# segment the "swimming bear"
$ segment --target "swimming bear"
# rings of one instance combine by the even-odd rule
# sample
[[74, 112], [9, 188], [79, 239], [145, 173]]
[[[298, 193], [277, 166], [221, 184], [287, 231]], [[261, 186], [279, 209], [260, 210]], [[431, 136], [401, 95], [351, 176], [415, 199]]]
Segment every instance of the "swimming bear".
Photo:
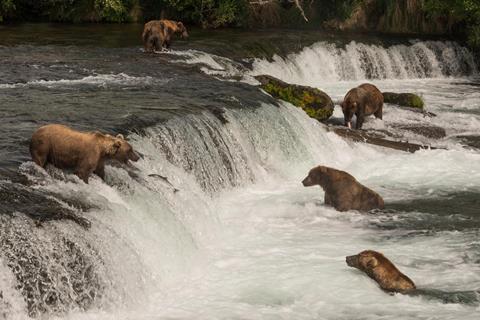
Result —
[[325, 192], [325, 204], [333, 206], [336, 210], [341, 211], [355, 210], [364, 211], [369, 211], [373, 209], [384, 209], [384, 202], [382, 197], [372, 190], [362, 185], [352, 176], [346, 172], [323, 166], [319, 166], [310, 170], [309, 174], [302, 182], [305, 187], [320, 185]]
[[348, 266], [356, 268], [366, 273], [371, 278], [377, 282], [382, 289], [389, 292], [409, 293], [416, 289], [414, 282], [408, 277], [397, 269], [394, 264], [390, 261], [381, 253], [371, 250], [366, 250], [356, 255], [348, 256], [346, 258], [346, 262]]

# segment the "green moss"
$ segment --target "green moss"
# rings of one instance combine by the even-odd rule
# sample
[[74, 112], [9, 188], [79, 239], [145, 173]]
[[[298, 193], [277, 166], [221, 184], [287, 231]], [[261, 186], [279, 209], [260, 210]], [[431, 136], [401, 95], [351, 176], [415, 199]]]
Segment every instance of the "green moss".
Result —
[[329, 108], [329, 103], [320, 90], [312, 88], [305, 89], [305, 87], [283, 84], [280, 82], [269, 81], [261, 87], [274, 97], [283, 100], [303, 109], [309, 116], [320, 121], [326, 121], [333, 113], [333, 108]]
[[418, 96], [417, 95], [413, 95], [411, 99], [411, 105], [414, 109], [415, 108], [423, 109], [424, 105], [424, 103], [422, 99]]

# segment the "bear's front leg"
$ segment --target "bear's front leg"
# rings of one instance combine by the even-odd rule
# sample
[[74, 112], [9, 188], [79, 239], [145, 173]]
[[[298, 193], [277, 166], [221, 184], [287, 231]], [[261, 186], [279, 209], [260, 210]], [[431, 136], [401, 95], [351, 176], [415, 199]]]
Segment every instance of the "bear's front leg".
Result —
[[331, 205], [333, 204], [332, 201], [328, 192], [325, 192], [325, 194], [324, 201], [325, 205]]
[[88, 184], [88, 181], [89, 177], [94, 171], [96, 167], [96, 164], [94, 164], [90, 161], [87, 159], [88, 160], [81, 161], [76, 170], [75, 169], [75, 174], [87, 184]]
[[105, 167], [103, 161], [101, 164], [97, 165], [97, 167], [94, 172], [94, 173], [98, 176], [103, 180], [105, 180]]
[[364, 113], [362, 112], [358, 112], [356, 115], [356, 129], [358, 130], [362, 128], [364, 121]]

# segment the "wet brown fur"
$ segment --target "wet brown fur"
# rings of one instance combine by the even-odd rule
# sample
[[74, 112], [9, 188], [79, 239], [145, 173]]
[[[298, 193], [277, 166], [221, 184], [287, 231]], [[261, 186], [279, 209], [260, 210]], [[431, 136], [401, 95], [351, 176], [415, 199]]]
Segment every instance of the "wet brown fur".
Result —
[[126, 150], [131, 150], [131, 146], [120, 136], [115, 137], [97, 132], [80, 132], [63, 125], [53, 124], [41, 127], [33, 133], [30, 144], [30, 151], [32, 159], [35, 163], [43, 168], [49, 163], [61, 169], [73, 169], [75, 174], [87, 184], [89, 176], [94, 173], [104, 179], [105, 174], [104, 167], [106, 159], [116, 159], [124, 162], [130, 160], [135, 161], [139, 159], [131, 156]]
[[357, 117], [356, 122], [356, 129], [361, 129], [365, 117], [373, 114], [376, 118], [383, 119], [383, 107], [384, 99], [383, 95], [377, 87], [371, 84], [366, 83], [350, 90], [346, 95], [342, 104], [341, 104], [346, 126], [350, 123], [354, 113]]
[[374, 191], [362, 185], [352, 176], [346, 172], [323, 166], [319, 166], [310, 170], [309, 175], [302, 181], [303, 185], [307, 187], [315, 185], [320, 185], [325, 192], [325, 204], [333, 206], [336, 210], [341, 211], [355, 210], [364, 211], [369, 211], [373, 209], [384, 209], [384, 202], [381, 196]]
[[144, 29], [142, 34], [142, 38], [144, 46], [145, 52], [159, 51], [163, 49], [169, 49], [171, 45], [173, 34], [180, 34], [184, 38], [188, 38], [188, 33], [186, 27], [180, 22], [169, 20], [162, 19], [164, 20], [153, 20], [148, 22], [144, 25]]
[[392, 262], [387, 259], [384, 255], [378, 252], [370, 250], [366, 250], [356, 255], [346, 257], [347, 265], [358, 269], [366, 273], [371, 278], [376, 281], [383, 290], [390, 292], [408, 293], [416, 289], [414, 282], [407, 276], [398, 270]]

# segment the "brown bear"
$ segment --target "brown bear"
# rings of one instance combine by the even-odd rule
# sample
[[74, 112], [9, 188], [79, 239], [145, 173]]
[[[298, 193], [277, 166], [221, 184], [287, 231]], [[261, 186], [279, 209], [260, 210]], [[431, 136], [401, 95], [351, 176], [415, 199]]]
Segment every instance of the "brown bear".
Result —
[[33, 133], [30, 144], [30, 152], [32, 159], [35, 163], [43, 168], [49, 163], [61, 169], [73, 169], [75, 174], [87, 184], [89, 176], [94, 173], [103, 179], [105, 178], [104, 168], [106, 159], [115, 159], [125, 163], [130, 160], [137, 161], [138, 157], [135, 153], [130, 145], [125, 141], [121, 135], [115, 137], [97, 132], [82, 132], [74, 130], [66, 126], [57, 124], [51, 124], [40, 127]]
[[377, 87], [371, 84], [366, 83], [350, 90], [346, 95], [341, 105], [344, 116], [345, 126], [351, 127], [351, 120], [354, 114], [356, 115], [356, 129], [361, 129], [365, 116], [371, 115], [373, 114], [376, 118], [383, 119], [383, 107], [384, 99], [383, 95]]
[[408, 277], [397, 269], [394, 264], [390, 261], [382, 254], [378, 252], [370, 250], [366, 250], [356, 255], [348, 256], [346, 258], [346, 262], [348, 266], [356, 268], [366, 273], [371, 278], [377, 282], [383, 290], [390, 292], [408, 293], [416, 289], [414, 282]]
[[174, 34], [180, 34], [182, 38], [188, 38], [188, 33], [186, 28], [182, 22], [173, 21], [163, 19], [165, 20], [153, 20], [148, 22], [144, 25], [144, 29], [142, 34], [142, 38], [144, 46], [145, 52], [150, 52], [159, 51], [165, 49], [169, 49], [171, 44], [172, 38]]
[[362, 211], [369, 211], [373, 209], [384, 209], [384, 202], [382, 197], [372, 190], [362, 185], [352, 176], [346, 172], [323, 166], [319, 166], [310, 170], [309, 174], [302, 182], [305, 187], [320, 185], [325, 192], [325, 196], [324, 200], [326, 205], [330, 205], [339, 211], [357, 210]]

